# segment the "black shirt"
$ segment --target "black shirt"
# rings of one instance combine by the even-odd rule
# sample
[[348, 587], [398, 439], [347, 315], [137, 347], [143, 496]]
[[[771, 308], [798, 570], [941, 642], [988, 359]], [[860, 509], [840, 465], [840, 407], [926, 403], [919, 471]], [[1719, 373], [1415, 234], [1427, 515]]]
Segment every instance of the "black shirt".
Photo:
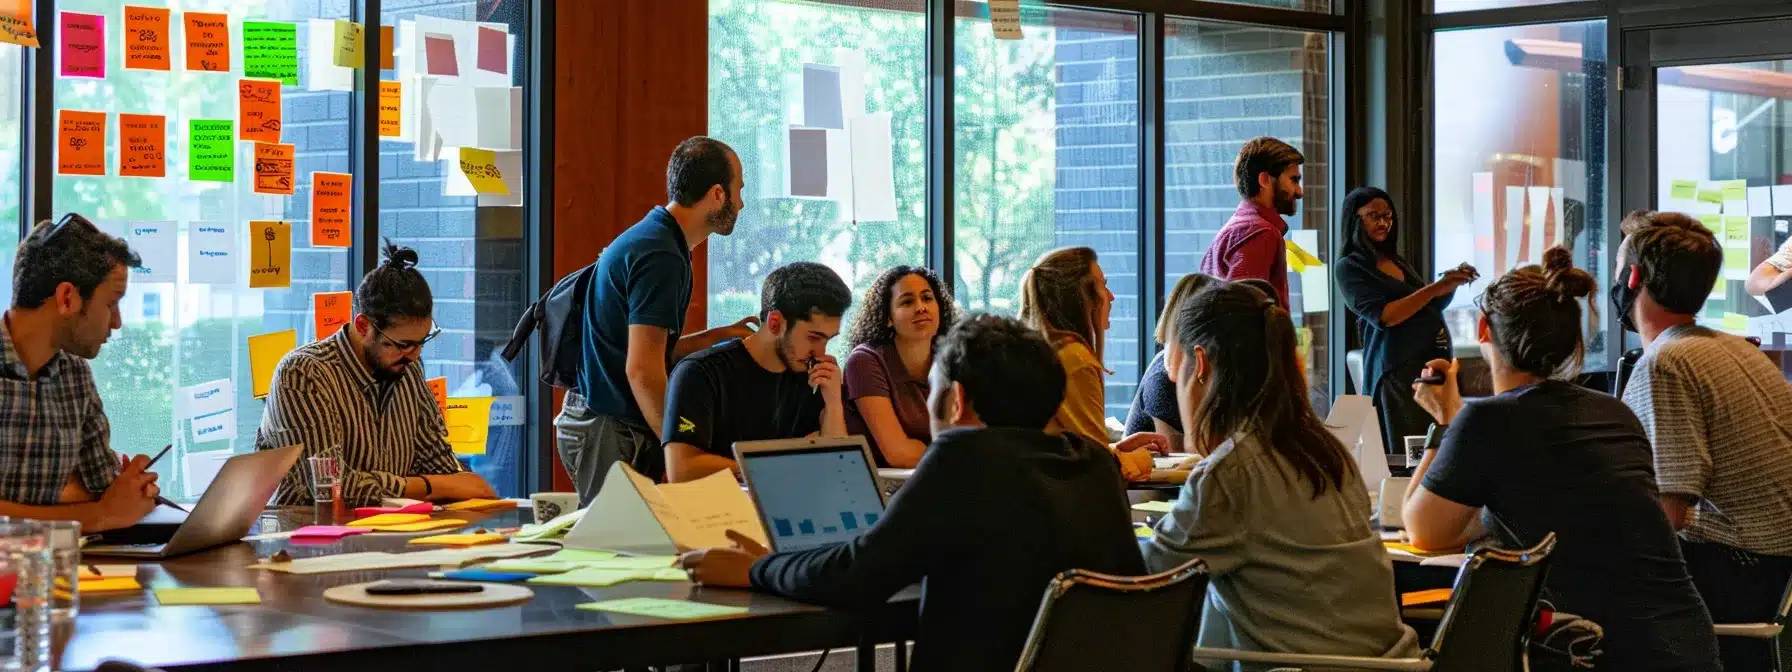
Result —
[[1586, 616], [1605, 628], [1606, 638], [1598, 667], [1623, 670], [1715, 670], [1717, 653], [1711, 620], [1688, 574], [1672, 529], [1660, 506], [1649, 441], [1635, 415], [1616, 398], [1560, 381], [1547, 381], [1467, 404], [1449, 428], [1422, 485], [1432, 493], [1467, 507], [1486, 507], [1489, 532], [1513, 547], [1530, 547], [1551, 531], [1558, 537], [1545, 585], [1558, 610]]
[[1174, 383], [1167, 377], [1165, 352], [1160, 350], [1151, 361], [1138, 386], [1127, 417], [1125, 430], [1127, 434], [1156, 431], [1152, 419], [1164, 422], [1178, 432], [1183, 432]]
[[693, 279], [689, 246], [676, 220], [662, 207], [656, 207], [617, 238], [600, 253], [583, 308], [582, 366], [576, 389], [591, 410], [646, 430], [647, 425], [626, 376], [629, 325], [645, 325], [666, 330], [666, 367], [671, 370], [676, 342], [682, 331], [692, 291]]
[[820, 416], [825, 404], [820, 395], [812, 390], [806, 374], [787, 371], [779, 374], [766, 370], [754, 361], [741, 339], [732, 339], [682, 359], [674, 369], [668, 384], [662, 436], [666, 445], [675, 442], [689, 444], [709, 453], [733, 459], [733, 442], [804, 437], [821, 429]]
[[1426, 304], [1405, 321], [1391, 327], [1382, 323], [1382, 310], [1390, 303], [1408, 297], [1425, 285], [1417, 272], [1404, 262], [1396, 261], [1405, 277], [1404, 281], [1393, 278], [1378, 270], [1375, 254], [1358, 252], [1345, 256], [1338, 263], [1335, 276], [1345, 303], [1359, 318], [1358, 322], [1364, 342], [1364, 394], [1372, 394], [1384, 374], [1397, 371], [1415, 378], [1423, 364], [1433, 359], [1453, 359], [1450, 337], [1442, 313], [1454, 296], [1454, 292], [1439, 297]]
[[1037, 429], [952, 429], [938, 436], [880, 521], [853, 542], [767, 556], [756, 562], [751, 571], [753, 588], [807, 601], [848, 608], [876, 606], [919, 579], [924, 583], [913, 670], [1013, 670], [1051, 577], [1072, 567], [1131, 577], [1145, 573], [1118, 467], [1106, 449], [1074, 434], [1049, 435]]

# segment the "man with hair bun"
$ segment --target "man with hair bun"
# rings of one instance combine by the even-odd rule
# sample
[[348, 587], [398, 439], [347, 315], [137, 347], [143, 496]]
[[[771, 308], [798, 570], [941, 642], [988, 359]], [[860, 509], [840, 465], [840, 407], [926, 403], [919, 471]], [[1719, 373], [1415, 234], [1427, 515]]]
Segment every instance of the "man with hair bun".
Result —
[[[306, 457], [329, 456], [341, 461], [341, 498], [350, 505], [376, 504], [383, 498], [405, 498], [434, 501], [494, 498], [497, 494], [478, 474], [464, 471], [449, 446], [443, 415], [426, 384], [419, 356], [424, 346], [441, 333], [432, 320], [433, 300], [429, 286], [417, 267], [417, 252], [386, 242], [383, 263], [365, 276], [354, 294], [356, 312], [351, 323], [329, 337], [297, 348], [282, 359], [276, 368], [256, 441], [258, 451], [303, 444]], [[280, 505], [311, 504], [307, 461], [302, 460], [282, 481], [275, 497]]]

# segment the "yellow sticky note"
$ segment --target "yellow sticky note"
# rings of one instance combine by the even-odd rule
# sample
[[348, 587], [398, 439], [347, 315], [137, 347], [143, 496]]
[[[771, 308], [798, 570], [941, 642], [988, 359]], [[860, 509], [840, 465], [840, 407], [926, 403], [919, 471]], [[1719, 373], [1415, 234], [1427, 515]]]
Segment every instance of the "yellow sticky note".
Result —
[[402, 121], [401, 117], [402, 101], [402, 83], [398, 81], [381, 81], [379, 85], [378, 110], [378, 132], [381, 137], [399, 137], [402, 132]]
[[333, 53], [334, 65], [341, 67], [361, 68], [364, 61], [364, 47], [363, 26], [359, 23], [338, 18], [334, 25], [334, 46]]
[[440, 508], [446, 511], [485, 511], [516, 508], [517, 502], [510, 500], [470, 499], [445, 505]]
[[1700, 186], [1697, 192], [1697, 200], [1706, 202], [1717, 203], [1721, 203], [1723, 199], [1723, 190], [1720, 184], [1713, 183], [1705, 183]]
[[1452, 592], [1452, 588], [1440, 588], [1402, 593], [1401, 598], [1402, 607], [1407, 607], [1443, 603], [1449, 601]]
[[275, 369], [281, 359], [296, 347], [296, 330], [289, 329], [284, 331], [268, 333], [249, 337], [247, 342], [248, 346], [252, 379], [252, 391], [254, 398], [265, 398], [268, 394]]
[[432, 545], [469, 546], [499, 543], [505, 540], [504, 535], [494, 534], [442, 534], [412, 539], [406, 543], [417, 545]]
[[347, 523], [351, 527], [376, 527], [384, 525], [404, 524], [431, 520], [431, 516], [427, 514], [416, 513], [408, 514], [395, 513], [391, 514], [379, 514]]
[[1698, 185], [1696, 180], [1688, 180], [1676, 179], [1671, 181], [1670, 198], [1676, 200], [1692, 200], [1697, 199]]
[[1747, 190], [1746, 180], [1728, 180], [1717, 183], [1721, 186], [1722, 199], [1725, 201], [1745, 201], [1747, 198]]
[[[122, 576], [118, 577], [106, 577], [82, 578], [78, 580], [79, 592], [83, 593], [116, 592], [140, 590], [141, 586], [134, 576]], [[55, 580], [56, 587], [66, 590], [68, 586], [67, 580], [61, 576]]]
[[462, 527], [466, 525], [468, 521], [453, 519], [441, 519], [386, 525], [368, 528], [378, 532], [416, 532], [440, 529], [446, 529]]
[[1297, 243], [1292, 240], [1286, 240], [1286, 249], [1291, 258], [1298, 258], [1303, 266], [1314, 266], [1323, 264], [1323, 261], [1303, 248]]
[[1136, 538], [1146, 539], [1153, 538], [1154, 534], [1152, 528], [1141, 526], [1135, 526], [1134, 529]]
[[286, 288], [291, 286], [291, 244], [290, 223], [282, 221], [251, 221], [248, 244], [250, 249], [250, 288]]
[[1403, 552], [1411, 555], [1429, 557], [1434, 556], [1451, 555], [1451, 551], [1443, 550], [1427, 551], [1407, 543], [1388, 541], [1383, 541], [1384, 547], [1389, 550]]
[[1726, 331], [1737, 332], [1746, 332], [1748, 328], [1748, 320], [1747, 316], [1741, 314], [1726, 312], [1722, 319], [1722, 329]]
[[1745, 274], [1750, 271], [1750, 250], [1743, 248], [1725, 248], [1723, 270], [1728, 271], [1735, 271]]
[[448, 439], [455, 455], [480, 455], [485, 453], [490, 416], [490, 409], [493, 402], [493, 397], [478, 397], [474, 398], [448, 398], [444, 411], [444, 421], [447, 429]]
[[1698, 217], [1699, 221], [1712, 231], [1715, 237], [1722, 238], [1723, 224], [1723, 219], [1721, 214], [1700, 214]]
[[164, 588], [154, 590], [158, 603], [162, 606], [205, 605], [228, 605], [261, 604], [261, 599], [255, 587], [212, 587], [210, 588]]
[[1173, 502], [1167, 501], [1149, 501], [1131, 505], [1132, 509], [1143, 512], [1154, 513], [1168, 513], [1172, 510]]
[[1724, 223], [1723, 240], [1728, 243], [1738, 243], [1747, 244], [1749, 237], [1749, 224], [1750, 220], [1747, 215], [1732, 215], [1726, 214], [1723, 218]]
[[1286, 262], [1290, 270], [1298, 273], [1306, 271], [1306, 265], [1300, 255], [1296, 254], [1294, 249], [1291, 247], [1285, 251]]
[[496, 155], [494, 151], [474, 148], [460, 148], [459, 165], [476, 193], [486, 195], [510, 195], [501, 171], [496, 164]]

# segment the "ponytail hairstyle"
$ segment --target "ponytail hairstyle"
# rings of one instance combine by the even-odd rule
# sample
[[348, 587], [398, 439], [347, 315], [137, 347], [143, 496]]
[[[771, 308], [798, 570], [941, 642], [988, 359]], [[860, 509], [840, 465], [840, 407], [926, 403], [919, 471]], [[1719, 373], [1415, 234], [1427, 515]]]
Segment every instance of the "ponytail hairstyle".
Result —
[[1334, 488], [1341, 490], [1350, 482], [1360, 478], [1350, 452], [1326, 428], [1307, 400], [1305, 378], [1296, 353], [1296, 333], [1289, 313], [1271, 295], [1241, 282], [1220, 283], [1189, 298], [1178, 310], [1176, 336], [1185, 354], [1182, 376], [1194, 376], [1195, 348], [1202, 350], [1211, 366], [1211, 380], [1187, 431], [1201, 446], [1213, 445], [1240, 434], [1250, 434], [1292, 466], [1298, 479], [1311, 487], [1313, 499]]
[[1097, 260], [1097, 253], [1089, 247], [1069, 247], [1045, 253], [1022, 277], [1019, 316], [1021, 321], [1045, 335], [1055, 348], [1063, 345], [1065, 341], [1075, 340], [1090, 348], [1099, 362], [1103, 359], [1104, 335], [1098, 327], [1098, 313], [1102, 289], [1096, 285], [1093, 268]]
[[427, 281], [416, 268], [419, 258], [415, 250], [394, 244], [385, 238], [382, 250], [384, 260], [379, 266], [366, 274], [356, 290], [355, 300], [358, 311], [373, 321], [375, 327], [382, 329], [390, 327], [394, 320], [400, 318], [422, 319], [431, 317], [433, 310], [433, 297]]
[[1597, 283], [1589, 273], [1572, 266], [1571, 254], [1565, 247], [1555, 246], [1545, 252], [1543, 266], [1531, 265], [1513, 270], [1492, 283], [1477, 302], [1486, 318], [1492, 344], [1510, 368], [1541, 378], [1567, 378], [1577, 374], [1584, 361], [1585, 347], [1581, 329], [1581, 310], [1578, 300], [1592, 295]]

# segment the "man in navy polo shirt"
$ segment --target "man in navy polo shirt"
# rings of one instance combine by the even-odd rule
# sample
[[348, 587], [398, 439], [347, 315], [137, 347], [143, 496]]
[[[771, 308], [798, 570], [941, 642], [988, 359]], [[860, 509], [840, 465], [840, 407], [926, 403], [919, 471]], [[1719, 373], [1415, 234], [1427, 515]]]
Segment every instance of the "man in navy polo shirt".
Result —
[[600, 255], [584, 309], [583, 365], [576, 391], [569, 392], [555, 424], [558, 450], [584, 506], [592, 501], [612, 463], [623, 461], [650, 478], [664, 481], [665, 465], [657, 430], [661, 427], [668, 373], [677, 359], [722, 341], [751, 334], [756, 318], [682, 337], [692, 286], [691, 251], [713, 233], [731, 235], [741, 208], [742, 172], [737, 154], [726, 144], [708, 137], [692, 137], [675, 148], [667, 169], [668, 205], [654, 207], [645, 218], [622, 233]]

